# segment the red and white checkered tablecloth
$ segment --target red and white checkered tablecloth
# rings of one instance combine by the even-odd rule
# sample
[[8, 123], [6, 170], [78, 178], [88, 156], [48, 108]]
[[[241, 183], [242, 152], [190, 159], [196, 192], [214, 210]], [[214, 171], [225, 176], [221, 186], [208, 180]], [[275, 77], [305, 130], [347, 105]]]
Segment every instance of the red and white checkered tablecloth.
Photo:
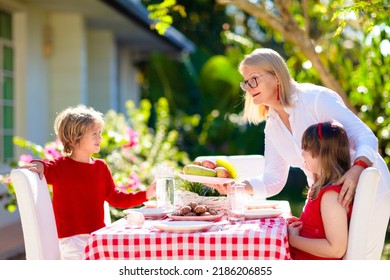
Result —
[[201, 232], [181, 233], [163, 232], [153, 227], [154, 221], [147, 220], [141, 229], [133, 229], [129, 227], [126, 220], [122, 219], [106, 227], [92, 233], [85, 251], [85, 259], [89, 260], [128, 259], [155, 260], [244, 260], [260, 259], [269, 260], [280, 259], [285, 260], [290, 258], [286, 220], [282, 217], [265, 219], [250, 220], [240, 225], [227, 225], [225, 221], [217, 222], [209, 229]]

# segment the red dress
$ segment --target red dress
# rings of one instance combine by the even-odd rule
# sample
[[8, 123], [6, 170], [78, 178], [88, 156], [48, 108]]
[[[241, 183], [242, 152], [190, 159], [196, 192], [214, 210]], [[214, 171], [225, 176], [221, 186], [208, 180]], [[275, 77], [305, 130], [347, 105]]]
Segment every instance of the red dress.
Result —
[[53, 189], [53, 206], [59, 239], [78, 234], [89, 234], [94, 231], [105, 226], [104, 221], [104, 201], [117, 208], [128, 208], [139, 205], [147, 200], [145, 191], [128, 194], [120, 192], [116, 189], [110, 170], [104, 161], [99, 159], [93, 159], [93, 163], [83, 163], [75, 161], [68, 157], [63, 157], [50, 161], [41, 161], [44, 165], [44, 174], [48, 184], [52, 185]]
[[[326, 236], [321, 214], [321, 202], [323, 194], [328, 191], [334, 191], [339, 193], [341, 189], [341, 185], [330, 185], [332, 186], [327, 186], [320, 190], [318, 195], [316, 199], [312, 200], [308, 199], [300, 218], [303, 224], [303, 226], [299, 233], [300, 236], [308, 238], [319, 239], [324, 239]], [[311, 254], [291, 246], [290, 249], [292, 259], [299, 260], [335, 260], [338, 258], [325, 258], [317, 256]], [[351, 215], [352, 209], [351, 205], [347, 215], [349, 223]]]

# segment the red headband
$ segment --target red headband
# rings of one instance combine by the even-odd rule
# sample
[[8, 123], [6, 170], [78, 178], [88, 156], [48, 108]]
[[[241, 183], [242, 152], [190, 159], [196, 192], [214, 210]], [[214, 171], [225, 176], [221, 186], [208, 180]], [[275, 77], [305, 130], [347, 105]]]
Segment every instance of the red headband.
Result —
[[321, 142], [323, 138], [322, 131], [322, 123], [319, 123], [318, 126], [318, 136], [320, 140]]

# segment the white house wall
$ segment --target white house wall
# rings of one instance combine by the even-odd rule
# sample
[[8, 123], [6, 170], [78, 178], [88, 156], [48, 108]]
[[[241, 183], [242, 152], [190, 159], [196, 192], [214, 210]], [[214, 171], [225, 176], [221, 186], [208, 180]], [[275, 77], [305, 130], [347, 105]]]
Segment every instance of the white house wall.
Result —
[[42, 44], [41, 37], [43, 20], [46, 16], [45, 12], [34, 7], [28, 7], [13, 14], [14, 39], [15, 63], [15, 135], [26, 138], [37, 143], [42, 143], [48, 139], [49, 119], [48, 120], [49, 104], [48, 98], [49, 94], [48, 79], [49, 68], [48, 61], [42, 56]]
[[[15, 134], [40, 145], [55, 139], [53, 123], [57, 113], [66, 107], [84, 103], [105, 113], [109, 109], [114, 109], [120, 112], [125, 112], [124, 102], [131, 99], [138, 103], [140, 91], [135, 63], [140, 59], [145, 60], [150, 52], [159, 51], [177, 55], [180, 51], [173, 47], [181, 37], [170, 36], [170, 45], [167, 40], [159, 39], [139, 25], [139, 21], [130, 19], [103, 2], [92, 0], [49, 0], [45, 1], [25, 0], [0, 0], [0, 8], [10, 12], [13, 17], [15, 76]], [[182, 47], [192, 49], [191, 43], [181, 40]], [[124, 4], [123, 9], [134, 6]], [[143, 42], [148, 42], [146, 46]]]
[[51, 13], [49, 17], [49, 22], [52, 29], [53, 50], [50, 59], [50, 96], [50, 105], [49, 118], [53, 124], [56, 114], [69, 106], [74, 106], [78, 104], [87, 102], [87, 53], [86, 34], [84, 26], [84, 21], [82, 16], [78, 14], [68, 13]]
[[[87, 103], [88, 99], [87, 86], [87, 66], [86, 33], [83, 18], [80, 14], [60, 13], [51, 13], [33, 5], [24, 5], [23, 9], [13, 12], [13, 16], [15, 61], [15, 136], [20, 136], [40, 145], [55, 139], [53, 124], [57, 113], [66, 107], [76, 105], [80, 103]], [[44, 29], [49, 25], [52, 52], [48, 55], [44, 53]]]
[[88, 104], [94, 108], [104, 113], [105, 113], [110, 109], [118, 107], [117, 94], [118, 96], [117, 83], [117, 60], [115, 40], [114, 34], [108, 30], [89, 30], [88, 33], [88, 82]]
[[140, 100], [140, 91], [139, 82], [136, 77], [139, 77], [138, 70], [134, 67], [135, 60], [134, 55], [128, 47], [124, 46], [119, 47], [119, 93], [119, 106], [118, 111], [122, 112], [126, 112], [125, 102], [129, 100], [133, 100], [137, 105]]

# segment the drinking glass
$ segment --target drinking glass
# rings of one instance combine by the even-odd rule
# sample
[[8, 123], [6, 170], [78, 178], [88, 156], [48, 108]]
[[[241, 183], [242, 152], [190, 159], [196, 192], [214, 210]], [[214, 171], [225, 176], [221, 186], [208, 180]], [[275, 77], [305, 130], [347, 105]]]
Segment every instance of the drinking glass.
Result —
[[167, 166], [163, 165], [157, 167], [155, 175], [156, 183], [156, 194], [157, 208], [162, 208], [168, 211], [172, 211], [175, 205], [174, 198], [175, 181], [174, 176], [174, 168]]
[[247, 197], [245, 190], [245, 185], [244, 183], [236, 182], [228, 187], [227, 193], [228, 201], [228, 219], [231, 224], [239, 224], [243, 222], [245, 218], [244, 214], [246, 201]]

